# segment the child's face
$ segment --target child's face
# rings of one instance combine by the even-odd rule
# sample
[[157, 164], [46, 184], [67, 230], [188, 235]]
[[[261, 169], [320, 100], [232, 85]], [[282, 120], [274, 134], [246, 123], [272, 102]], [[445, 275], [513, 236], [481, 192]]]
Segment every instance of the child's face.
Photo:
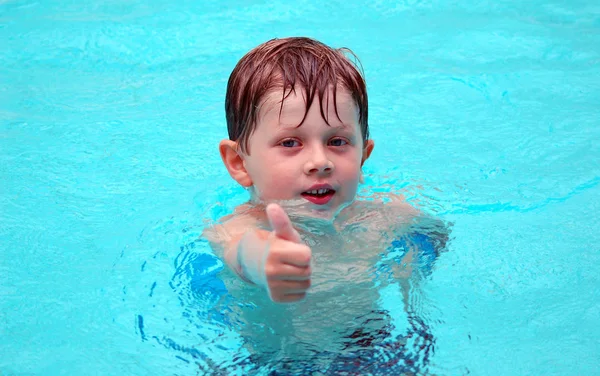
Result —
[[313, 209], [333, 212], [352, 202], [356, 194], [361, 174], [361, 167], [372, 151], [373, 145], [372, 139], [363, 144], [356, 105], [347, 91], [340, 88], [337, 92], [337, 106], [339, 120], [335, 112], [332, 91], [328, 95], [328, 103], [324, 104], [330, 126], [322, 118], [318, 97], [314, 100], [302, 125], [298, 127], [305, 113], [304, 94], [303, 89], [291, 93], [284, 102], [280, 114], [282, 91], [276, 91], [267, 96], [260, 109], [256, 129], [249, 139], [248, 148], [249, 154], [242, 154], [243, 163], [257, 197], [266, 202], [277, 200], [302, 200]]

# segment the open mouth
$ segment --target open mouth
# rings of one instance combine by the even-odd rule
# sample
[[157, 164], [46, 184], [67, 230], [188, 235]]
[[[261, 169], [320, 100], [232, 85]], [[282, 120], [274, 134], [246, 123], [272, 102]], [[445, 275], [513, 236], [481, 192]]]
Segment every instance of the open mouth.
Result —
[[323, 205], [329, 202], [335, 193], [335, 190], [331, 189], [323, 188], [325, 189], [316, 189], [307, 191], [302, 193], [302, 197], [311, 202], [318, 205]]

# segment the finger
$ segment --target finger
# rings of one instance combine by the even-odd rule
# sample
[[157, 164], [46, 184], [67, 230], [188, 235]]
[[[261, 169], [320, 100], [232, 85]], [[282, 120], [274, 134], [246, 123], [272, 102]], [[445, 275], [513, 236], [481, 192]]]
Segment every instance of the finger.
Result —
[[292, 265], [298, 267], [306, 267], [310, 266], [311, 262], [311, 249], [307, 246], [302, 244], [288, 243], [291, 246], [287, 247], [278, 248], [270, 252], [270, 257], [273, 257], [278, 263]]
[[285, 303], [289, 303], [298, 301], [302, 300], [306, 297], [306, 293], [293, 293], [295, 294], [271, 296], [271, 299], [276, 302]]
[[293, 227], [291, 221], [288, 216], [282, 208], [277, 204], [269, 204], [266, 209], [266, 213], [274, 233], [278, 237], [282, 239], [297, 243], [301, 243], [300, 237], [297, 231]]
[[312, 272], [310, 266], [302, 267], [298, 267], [293, 265], [289, 265], [283, 264], [276, 269], [267, 267], [265, 269], [265, 274], [268, 280], [278, 280], [297, 281], [301, 281], [310, 279]]
[[287, 294], [304, 293], [310, 288], [311, 284], [311, 280], [297, 281], [290, 281], [287, 280], [283, 281], [271, 281], [269, 284], [269, 288], [273, 291], [277, 291], [280, 293]]

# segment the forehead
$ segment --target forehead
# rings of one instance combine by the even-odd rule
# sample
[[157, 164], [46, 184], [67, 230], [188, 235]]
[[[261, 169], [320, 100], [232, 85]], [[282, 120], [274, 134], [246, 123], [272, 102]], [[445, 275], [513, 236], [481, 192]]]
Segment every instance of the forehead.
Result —
[[358, 109], [354, 100], [348, 90], [341, 86], [337, 86], [334, 103], [334, 97], [333, 88], [331, 87], [324, 93], [322, 98], [315, 94], [309, 109], [306, 108], [307, 96], [306, 92], [303, 88], [299, 88], [293, 91], [284, 92], [282, 87], [271, 91], [267, 94], [259, 107], [259, 121], [266, 121], [270, 122], [275, 120], [282, 125], [288, 125], [296, 127], [308, 116], [308, 111], [314, 112], [314, 109], [318, 113], [325, 116], [324, 120], [332, 126], [337, 127], [351, 126], [358, 123]]

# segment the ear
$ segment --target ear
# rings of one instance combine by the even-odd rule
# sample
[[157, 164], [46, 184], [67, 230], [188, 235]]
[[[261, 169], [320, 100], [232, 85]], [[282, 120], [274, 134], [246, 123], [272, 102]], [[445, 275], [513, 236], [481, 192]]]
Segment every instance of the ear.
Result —
[[367, 140], [363, 148], [362, 158], [361, 163], [361, 167], [367, 159], [368, 159], [372, 152], [374, 147], [374, 141], [372, 140]]
[[248, 187], [252, 186], [252, 180], [246, 170], [244, 161], [241, 154], [238, 143], [231, 140], [225, 139], [220, 142], [219, 149], [221, 157], [231, 177], [244, 187]]

